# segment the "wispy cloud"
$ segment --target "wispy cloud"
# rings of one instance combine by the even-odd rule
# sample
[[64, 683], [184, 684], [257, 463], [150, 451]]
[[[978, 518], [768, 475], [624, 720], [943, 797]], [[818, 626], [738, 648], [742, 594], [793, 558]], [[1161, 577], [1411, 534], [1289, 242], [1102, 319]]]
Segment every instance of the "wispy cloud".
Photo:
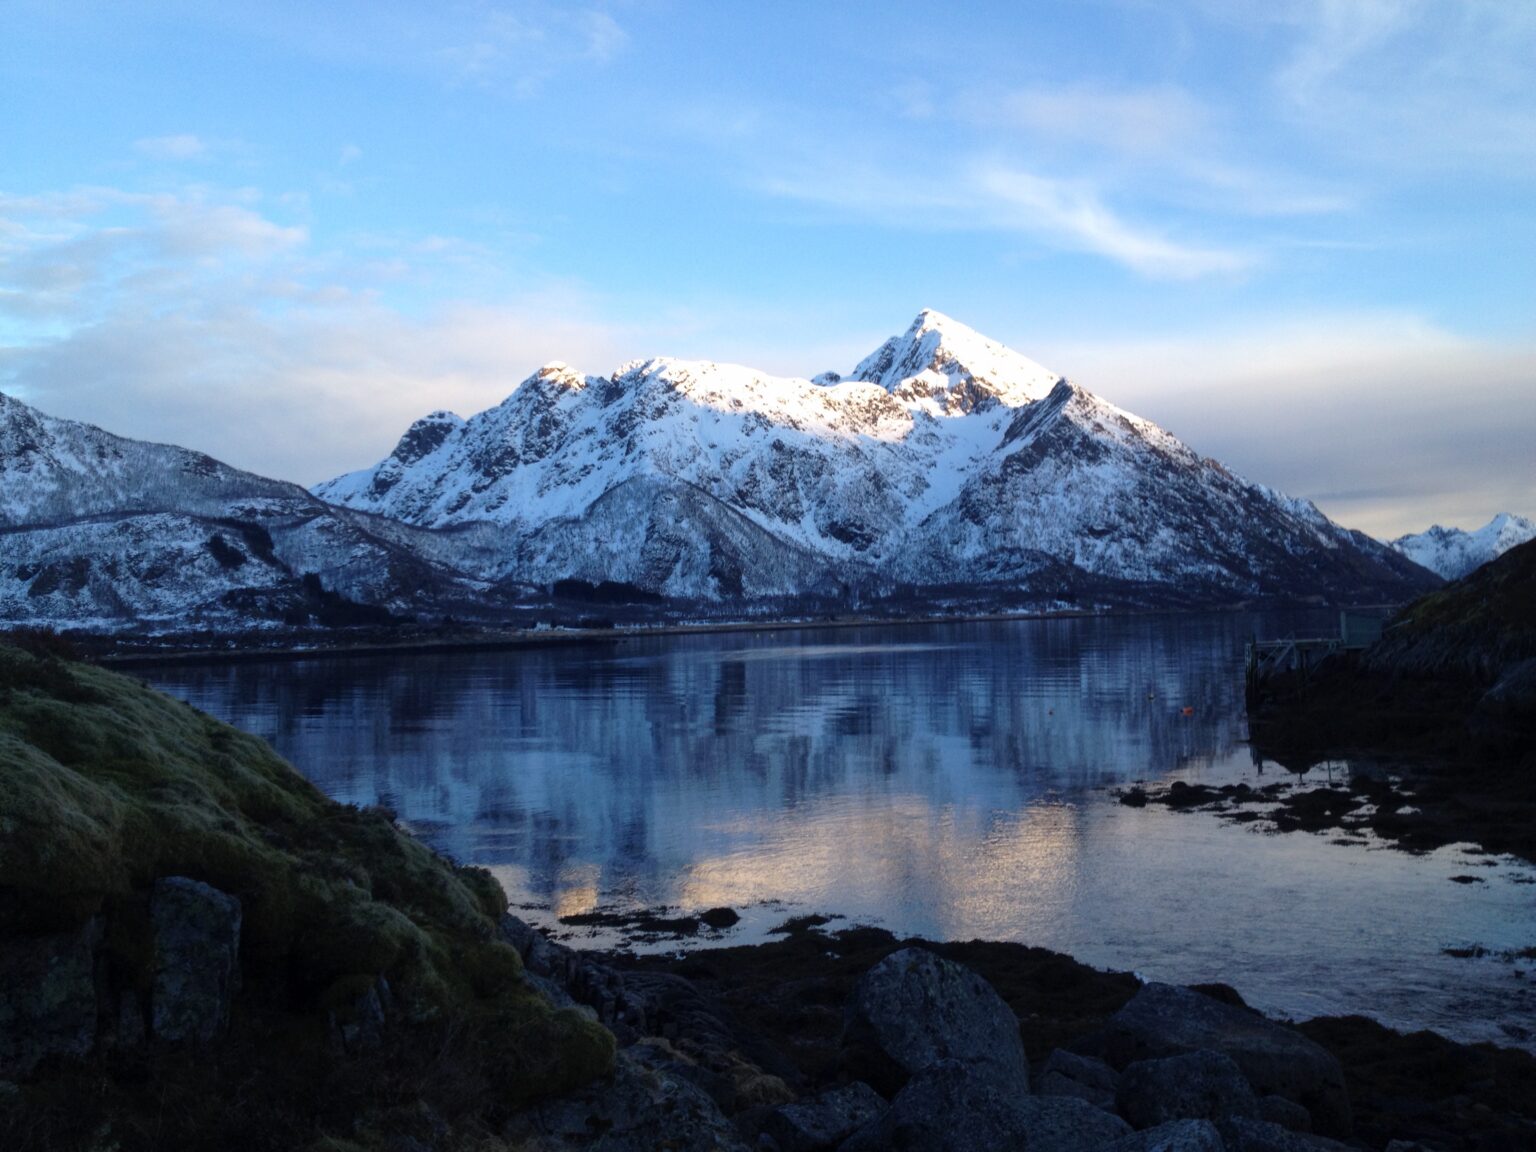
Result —
[[134, 149], [144, 155], [155, 159], [166, 160], [188, 160], [205, 156], [210, 150], [210, 144], [196, 134], [183, 133], [179, 134], [142, 138], [134, 142]]
[[1254, 265], [1256, 256], [1239, 250], [1181, 244], [1153, 231], [1131, 225], [1104, 205], [1093, 189], [1046, 179], [1028, 172], [1002, 167], [983, 167], [977, 170], [977, 187], [1012, 217], [1018, 229], [1036, 233], [1059, 245], [1098, 254], [1152, 278], [1183, 279], [1240, 272]]
[[1258, 254], [1240, 249], [1181, 242], [1153, 228], [1133, 223], [1105, 203], [1100, 192], [1090, 182], [1058, 180], [993, 160], [971, 160], [937, 176], [855, 167], [831, 161], [796, 172], [759, 175], [761, 190], [776, 196], [825, 205], [891, 225], [922, 229], [998, 231], [1063, 250], [1091, 253], [1152, 279], [1184, 279], [1240, 273], [1258, 262]]
[[1281, 8], [1294, 41], [1273, 81], [1284, 110], [1319, 139], [1328, 141], [1354, 161], [1407, 170], [1467, 170], [1469, 165], [1507, 175], [1515, 164], [1528, 176], [1536, 171], [1536, 37], [1536, 6], [1518, 3], [1454, 3], [1447, 0], [1313, 0], [1310, 4]]
[[[576, 286], [529, 274], [522, 287], [467, 300], [452, 292], [493, 256], [453, 236], [367, 237], [317, 252], [304, 225], [274, 216], [272, 206], [251, 192], [200, 188], [152, 196], [101, 187], [53, 196], [0, 198], [0, 387], [54, 414], [89, 420], [122, 434], [194, 446], [243, 467], [309, 484], [383, 456], [406, 425], [429, 409], [447, 407], [470, 413], [498, 402], [539, 364], [555, 358], [603, 372], [647, 343], [637, 332], [599, 318], [591, 297]], [[387, 298], [390, 287], [422, 289], [435, 303], [416, 310]]]
[[513, 9], [493, 6], [464, 39], [436, 50], [436, 55], [454, 83], [505, 90], [521, 98], [535, 97], [555, 75], [575, 65], [606, 66], [625, 49], [629, 36], [611, 14], [595, 9], [573, 10], [549, 5], [532, 5]]

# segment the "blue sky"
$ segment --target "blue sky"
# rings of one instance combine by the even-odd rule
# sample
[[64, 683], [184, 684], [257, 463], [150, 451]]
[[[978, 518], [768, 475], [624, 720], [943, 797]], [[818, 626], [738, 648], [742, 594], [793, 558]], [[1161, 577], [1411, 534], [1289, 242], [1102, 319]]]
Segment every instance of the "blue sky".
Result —
[[126, 435], [185, 443], [254, 470], [310, 483], [380, 458], [411, 419], [437, 407], [479, 411], [551, 358], [600, 374], [633, 357], [667, 354], [743, 362], [792, 375], [846, 368], [927, 306], [944, 311], [1163, 426], [1248, 477], [1311, 499], [1344, 523], [1382, 534], [1536, 511], [1536, 9], [1524, 3], [1301, 0], [1292, 3], [862, 4], [103, 4], [10, 0], [0, 12], [0, 387], [55, 414], [86, 419]]

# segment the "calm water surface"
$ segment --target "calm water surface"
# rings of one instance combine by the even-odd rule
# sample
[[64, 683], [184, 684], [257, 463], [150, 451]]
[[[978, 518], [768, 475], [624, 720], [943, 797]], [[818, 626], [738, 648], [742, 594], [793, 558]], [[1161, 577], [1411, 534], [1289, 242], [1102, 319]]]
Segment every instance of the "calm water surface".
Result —
[[[1385, 848], [1118, 804], [1111, 789], [1138, 780], [1266, 783], [1290, 777], [1276, 764], [1257, 762], [1243, 740], [1240, 646], [1249, 633], [1319, 632], [1325, 621], [1222, 615], [932, 625], [640, 638], [502, 652], [431, 654], [153, 669], [153, 684], [268, 740], [332, 797], [360, 804], [385, 803], [437, 849], [492, 869], [534, 921], [600, 908], [736, 906], [744, 920], [720, 940], [750, 943], [791, 914], [825, 911], [927, 937], [1011, 939], [1061, 950], [1087, 962], [1173, 982], [1227, 981], [1265, 1011], [1296, 1016], [1362, 1011], [1392, 1025], [1529, 1046], [1536, 1027], [1536, 963], [1447, 958], [1444, 947], [1477, 944], [1498, 953], [1536, 945], [1536, 869], [1451, 848], [1418, 858]], [[1449, 877], [1471, 872], [1484, 882], [1458, 885]]]

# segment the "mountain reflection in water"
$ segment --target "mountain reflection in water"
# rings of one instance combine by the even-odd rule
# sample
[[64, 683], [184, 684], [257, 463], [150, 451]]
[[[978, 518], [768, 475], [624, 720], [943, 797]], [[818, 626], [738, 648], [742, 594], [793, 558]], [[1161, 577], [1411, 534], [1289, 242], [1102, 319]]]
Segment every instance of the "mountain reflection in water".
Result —
[[1248, 635], [1326, 630], [1331, 620], [1222, 614], [660, 636], [493, 652], [394, 655], [153, 670], [156, 685], [264, 737], [329, 794], [348, 803], [387, 805], [440, 851], [494, 869], [514, 900], [544, 922], [601, 907], [738, 907], [745, 919], [726, 939], [751, 942], [789, 914], [824, 911], [934, 937], [1016, 939], [1173, 981], [1227, 980], [1263, 1009], [1300, 1015], [1359, 1010], [1397, 1024], [1510, 1042], [1511, 1030], [1536, 1030], [1536, 1007], [1509, 965], [1452, 960], [1440, 949], [1473, 941], [1493, 950], [1536, 945], [1530, 870], [1505, 860], [1468, 888], [1447, 881], [1469, 863], [1453, 848], [1422, 859], [1303, 834], [1264, 835], [1203, 816], [1121, 806], [1109, 788], [1138, 779], [1292, 779], [1273, 765], [1255, 764], [1242, 740], [1241, 647]]

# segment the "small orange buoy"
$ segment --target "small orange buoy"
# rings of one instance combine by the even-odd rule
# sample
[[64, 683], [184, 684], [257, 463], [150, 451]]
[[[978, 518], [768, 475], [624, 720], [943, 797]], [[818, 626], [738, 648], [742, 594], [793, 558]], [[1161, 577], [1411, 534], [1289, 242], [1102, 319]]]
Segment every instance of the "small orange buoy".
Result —
[[1187, 706], [1182, 708], [1182, 715], [1188, 717], [1194, 715], [1194, 708]]

